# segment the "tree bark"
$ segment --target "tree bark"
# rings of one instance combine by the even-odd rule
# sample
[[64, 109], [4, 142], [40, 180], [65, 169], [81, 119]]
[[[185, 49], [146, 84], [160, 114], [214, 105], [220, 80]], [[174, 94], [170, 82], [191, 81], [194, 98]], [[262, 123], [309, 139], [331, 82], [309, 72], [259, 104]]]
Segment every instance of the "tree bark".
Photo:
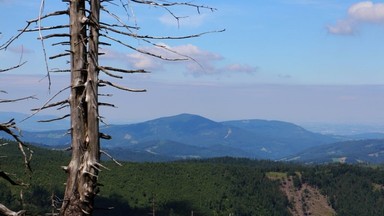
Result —
[[[91, 0], [91, 12], [89, 18], [86, 18], [85, 7], [85, 0], [70, 0], [70, 24], [71, 68], [71, 94], [69, 99], [71, 116], [72, 150], [72, 155], [70, 163], [65, 169], [68, 173], [65, 193], [63, 203], [59, 214], [64, 216], [83, 215], [91, 215], [93, 211], [94, 199], [97, 189], [97, 179], [99, 168], [100, 149], [99, 138], [98, 105], [97, 95], [98, 93], [98, 71], [97, 67], [98, 55], [98, 40], [99, 0]], [[86, 30], [89, 25], [90, 30], [90, 34], [88, 39]], [[87, 51], [87, 45], [89, 46]]]

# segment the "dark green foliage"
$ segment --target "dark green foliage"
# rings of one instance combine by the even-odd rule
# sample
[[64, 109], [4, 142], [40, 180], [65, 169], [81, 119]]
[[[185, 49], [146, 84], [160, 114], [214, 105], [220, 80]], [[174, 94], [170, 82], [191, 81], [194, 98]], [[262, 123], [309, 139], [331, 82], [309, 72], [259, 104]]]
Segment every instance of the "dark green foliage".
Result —
[[318, 187], [323, 193], [327, 195], [332, 206], [337, 211], [338, 215], [359, 216], [384, 215], [384, 192], [383, 188], [384, 184], [384, 174], [383, 169], [349, 165], [329, 165], [325, 166], [316, 166], [306, 170], [303, 174], [303, 178], [310, 184]]
[[[224, 157], [204, 160], [193, 160], [168, 163], [124, 163], [122, 167], [117, 166], [111, 162], [104, 162], [105, 166], [109, 167], [112, 171], [102, 170], [98, 182], [104, 185], [96, 201], [95, 215], [127, 215], [134, 216], [151, 215], [154, 211], [157, 216], [182, 215], [216, 215], [290, 215], [286, 207], [291, 205], [279, 189], [280, 182], [271, 180], [266, 177], [267, 172], [282, 172], [292, 176], [295, 186], [299, 188], [302, 184], [307, 183], [319, 189], [328, 198], [338, 215], [384, 215], [384, 172], [382, 167], [368, 167], [353, 165], [344, 165], [336, 164], [332, 165], [306, 166], [295, 164], [267, 161], [260, 161], [245, 159]], [[28, 215], [41, 215], [52, 212], [52, 197], [59, 207], [66, 175], [59, 167], [68, 163], [69, 158], [67, 152], [51, 151], [34, 147], [34, 158], [31, 163], [34, 172], [30, 175], [24, 173], [23, 164], [20, 153], [12, 141], [9, 145], [0, 147], [0, 154], [9, 156], [5, 158], [0, 158], [0, 167], [5, 170], [10, 171], [19, 179], [31, 185], [27, 187], [12, 186], [4, 180], [0, 179], [0, 203], [4, 203], [14, 209], [24, 208], [28, 210]], [[20, 191], [23, 192], [24, 200], [20, 200]]]
[[276, 215], [287, 215], [286, 207], [287, 201], [281, 194], [278, 187], [278, 184], [267, 179], [259, 169], [245, 166], [195, 162], [176, 162], [174, 163], [144, 163], [140, 164], [134, 163], [126, 164], [122, 167], [118, 167], [114, 168], [114, 172], [100, 177], [100, 182], [106, 185], [103, 189], [103, 196], [109, 197], [118, 194], [122, 195], [132, 208], [140, 210], [147, 209], [147, 213], [151, 213], [154, 207], [157, 215], [190, 215], [192, 211], [197, 215], [228, 215], [232, 213], [236, 215]]
[[16, 203], [17, 202], [16, 198], [12, 193], [11, 189], [5, 183], [1, 182], [0, 183], [0, 199], [2, 204], [7, 206], [7, 207], [12, 209], [13, 208], [17, 206]]

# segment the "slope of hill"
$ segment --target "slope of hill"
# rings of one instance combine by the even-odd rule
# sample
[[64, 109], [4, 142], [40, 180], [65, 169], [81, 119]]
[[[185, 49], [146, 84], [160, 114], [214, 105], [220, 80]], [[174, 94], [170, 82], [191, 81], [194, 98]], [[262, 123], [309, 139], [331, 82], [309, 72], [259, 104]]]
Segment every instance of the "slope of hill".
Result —
[[286, 153], [288, 154], [291, 152], [297, 152], [307, 148], [321, 145], [334, 142], [339, 139], [333, 136], [329, 136], [311, 132], [297, 125], [291, 123], [279, 121], [255, 120], [239, 120], [235, 121], [227, 121], [222, 123], [226, 125], [240, 128], [250, 132], [256, 137], [258, 142], [264, 144], [264, 148], [268, 151], [273, 152], [277, 152], [281, 149], [286, 149]]
[[378, 164], [384, 162], [384, 139], [373, 139], [369, 140], [356, 140], [340, 142], [319, 146], [312, 148], [306, 150], [298, 154], [282, 159], [288, 161], [295, 161], [309, 163], [330, 163], [334, 162], [349, 163], [369, 163]]

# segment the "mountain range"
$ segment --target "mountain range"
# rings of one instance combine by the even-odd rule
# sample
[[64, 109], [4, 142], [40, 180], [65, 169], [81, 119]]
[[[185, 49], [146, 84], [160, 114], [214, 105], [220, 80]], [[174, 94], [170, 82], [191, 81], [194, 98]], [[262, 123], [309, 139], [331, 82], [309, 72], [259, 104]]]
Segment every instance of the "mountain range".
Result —
[[[364, 139], [364, 135], [352, 137], [319, 134], [307, 130], [297, 125], [288, 122], [253, 119], [254, 120], [240, 120], [217, 122], [197, 115], [187, 114], [181, 114], [173, 116], [164, 117], [144, 122], [132, 124], [101, 126], [101, 132], [112, 136], [112, 140], [102, 140], [102, 147], [116, 158], [121, 160], [144, 161], [163, 161], [192, 158], [205, 158], [225, 156], [253, 158], [258, 159], [281, 160], [308, 162], [329, 162], [336, 159], [329, 156], [327, 147], [331, 148], [336, 145], [340, 148], [348, 148], [352, 140]], [[23, 140], [52, 148], [64, 148], [69, 146], [70, 138], [66, 130], [51, 130], [47, 131], [22, 131]], [[377, 146], [384, 146], [383, 142], [378, 138], [384, 138], [383, 134], [366, 134], [367, 138], [375, 137]], [[340, 154], [336, 158], [353, 158]], [[378, 161], [383, 157], [379, 154], [374, 162]], [[347, 150], [340, 151], [346, 154], [351, 152]], [[368, 154], [376, 154], [378, 151], [366, 153]], [[360, 160], [366, 162], [367, 157]], [[341, 145], [345, 141], [349, 141]]]
[[384, 139], [365, 139], [361, 140], [352, 140], [333, 143], [319, 146], [307, 149], [293, 156], [281, 159], [284, 161], [295, 161], [308, 164], [318, 164], [334, 162], [354, 164], [356, 163], [360, 163], [379, 164], [384, 162]]

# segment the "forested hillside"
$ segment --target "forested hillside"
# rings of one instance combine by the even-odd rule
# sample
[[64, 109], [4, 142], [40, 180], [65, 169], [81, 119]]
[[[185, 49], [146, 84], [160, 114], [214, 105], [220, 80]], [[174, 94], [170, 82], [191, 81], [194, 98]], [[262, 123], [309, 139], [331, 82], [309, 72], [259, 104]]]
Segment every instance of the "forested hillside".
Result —
[[[99, 180], [101, 184], [95, 215], [160, 215], [280, 215], [292, 215], [289, 209], [294, 205], [282, 190], [284, 182], [291, 181], [298, 192], [305, 185], [309, 185], [327, 198], [328, 202], [338, 215], [384, 215], [384, 173], [382, 167], [365, 167], [354, 165], [345, 165], [337, 164], [317, 166], [305, 166], [294, 164], [234, 158], [214, 158], [216, 159], [182, 161], [166, 163], [124, 163], [121, 167], [107, 160], [103, 164], [111, 170], [102, 170]], [[34, 147], [35, 154], [31, 164], [34, 171], [31, 176], [24, 173], [23, 162], [16, 146], [11, 143], [0, 147], [1, 153], [0, 164], [2, 170], [13, 173], [30, 186], [12, 186], [0, 178], [0, 202], [16, 209], [25, 208], [30, 215], [41, 215], [55, 211], [51, 204], [59, 204], [65, 179], [65, 173], [59, 167], [68, 163], [69, 158], [67, 152], [51, 151]], [[280, 176], [280, 178], [271, 178], [271, 174]], [[307, 197], [303, 196], [302, 200], [305, 205]], [[24, 198], [20, 200], [21, 191]], [[311, 213], [316, 216], [316, 211]]]

